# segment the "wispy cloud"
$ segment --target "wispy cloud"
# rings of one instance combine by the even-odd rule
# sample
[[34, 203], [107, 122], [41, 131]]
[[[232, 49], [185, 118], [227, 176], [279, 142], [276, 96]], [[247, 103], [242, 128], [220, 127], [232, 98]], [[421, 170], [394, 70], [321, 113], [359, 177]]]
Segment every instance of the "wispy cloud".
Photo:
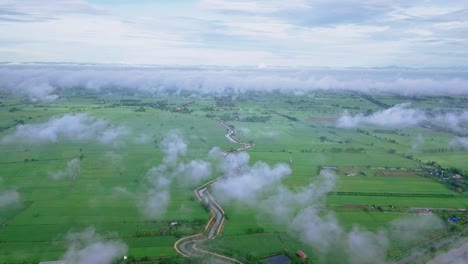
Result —
[[468, 149], [468, 137], [457, 137], [450, 141], [450, 145], [453, 146], [461, 146], [463, 148]]
[[50, 172], [49, 175], [52, 179], [57, 180], [65, 178], [73, 179], [77, 177], [80, 172], [80, 159], [76, 158], [77, 159], [73, 159], [68, 162], [67, 161], [67, 165], [66, 169], [54, 172]]
[[79, 141], [87, 140], [96, 141], [102, 144], [108, 144], [113, 143], [122, 136], [128, 134], [129, 130], [126, 128], [121, 126], [114, 127], [107, 121], [103, 119], [98, 119], [86, 114], [68, 114], [58, 117], [54, 117], [43, 123], [36, 124], [18, 125], [13, 133], [4, 137], [1, 143], [8, 143], [19, 142], [32, 144], [45, 143], [54, 143], [60, 140]]
[[2, 209], [19, 203], [20, 201], [20, 196], [19, 192], [15, 189], [2, 189], [0, 186], [0, 209]]
[[356, 127], [360, 125], [371, 125], [385, 127], [405, 127], [417, 125], [428, 119], [425, 112], [418, 109], [413, 109], [409, 108], [410, 104], [406, 103], [404, 104], [400, 104], [390, 108], [376, 112], [366, 117], [364, 114], [359, 114], [352, 116], [346, 111], [337, 121], [336, 126], [343, 128], [351, 128]]
[[29, 0], [19, 2], [9, 0], [0, 4], [0, 23], [7, 25], [1, 31], [0, 53], [5, 60], [16, 61], [35, 61], [112, 62], [174, 64], [256, 65], [264, 61], [267, 65], [296, 66], [366, 66], [399, 65], [412, 66], [465, 65], [467, 43], [465, 38], [468, 7], [466, 1], [456, 0], [448, 2], [436, 1], [375, 1], [371, 0], [327, 1], [296, 0], [290, 1], [270, 1], [218, 0], [155, 2], [147, 1], [129, 2], [112, 5], [105, 1], [63, 1], [51, 0], [38, 2]]
[[144, 194], [139, 201], [139, 205], [142, 212], [146, 217], [155, 218], [162, 218], [165, 214], [169, 205], [171, 197], [171, 186], [190, 186], [206, 179], [211, 176], [211, 165], [207, 162], [200, 160], [193, 160], [187, 163], [184, 162], [180, 159], [185, 156], [187, 151], [187, 144], [178, 132], [172, 131], [164, 138], [160, 145], [160, 148], [164, 155], [163, 162], [159, 165], [151, 168], [146, 174], [146, 181]]
[[6, 0], [0, 4], [0, 21], [17, 22], [42, 22], [56, 19], [62, 16], [73, 14], [100, 15], [105, 14], [104, 10], [92, 5], [85, 1], [79, 0], [71, 0], [66, 2], [55, 0], [48, 0], [39, 2], [32, 0], [24, 0], [21, 4], [16, 1]]
[[281, 182], [283, 178], [291, 173], [291, 169], [286, 164], [279, 164], [273, 167], [263, 162], [256, 162], [253, 166], [249, 166], [249, 154], [243, 152], [235, 154], [229, 154], [225, 159], [222, 164], [223, 171], [226, 177], [217, 182], [214, 188], [218, 198], [224, 201], [237, 201], [241, 200], [248, 204], [257, 202], [258, 198], [257, 196], [269, 191]]

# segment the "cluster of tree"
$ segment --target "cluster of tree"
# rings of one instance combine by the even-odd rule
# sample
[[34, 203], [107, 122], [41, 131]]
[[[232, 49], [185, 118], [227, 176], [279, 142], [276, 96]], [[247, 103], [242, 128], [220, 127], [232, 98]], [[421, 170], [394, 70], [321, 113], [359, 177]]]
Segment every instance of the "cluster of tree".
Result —
[[7, 111], [12, 112], [16, 112], [21, 111], [21, 109], [14, 107], [12, 107]]
[[361, 133], [367, 135], [371, 134], [367, 131], [359, 128], [355, 130], [359, 133]]
[[398, 134], [398, 131], [394, 130], [378, 129], [374, 129], [373, 132], [375, 133], [390, 134]]
[[166, 111], [172, 109], [167, 101], [168, 100], [162, 100], [154, 102], [141, 102], [141, 100], [133, 99], [124, 99], [119, 101], [119, 103], [114, 103], [106, 107], [110, 108], [121, 107], [119, 106], [139, 107], [134, 111], [141, 110], [146, 107], [162, 110]]
[[278, 115], [286, 118], [291, 121], [297, 122], [299, 121], [296, 117], [288, 115], [274, 111], [273, 113], [277, 114]]
[[[421, 167], [422, 172], [422, 176], [434, 178], [438, 181], [443, 183], [450, 189], [460, 193], [464, 193], [468, 191], [468, 171], [462, 170], [458, 168], [454, 167], [450, 167], [446, 168], [442, 167], [441, 165], [434, 161], [428, 161], [425, 165]], [[458, 174], [461, 175], [461, 179], [453, 176]]]
[[215, 102], [216, 106], [221, 107], [235, 107], [235, 103], [233, 97], [231, 96], [217, 96], [219, 97], [214, 97]]
[[258, 228], [248, 228], [246, 232], [246, 234], [258, 234], [266, 232], [264, 230], [264, 228], [260, 227], [256, 227]]
[[[271, 116], [254, 115], [252, 116], [240, 116], [239, 113], [235, 112], [233, 113], [225, 113], [219, 116], [220, 119], [224, 121], [233, 121], [248, 122], [252, 122], [263, 123], [269, 121], [271, 118]], [[208, 116], [208, 115], [209, 114], [205, 115]]]

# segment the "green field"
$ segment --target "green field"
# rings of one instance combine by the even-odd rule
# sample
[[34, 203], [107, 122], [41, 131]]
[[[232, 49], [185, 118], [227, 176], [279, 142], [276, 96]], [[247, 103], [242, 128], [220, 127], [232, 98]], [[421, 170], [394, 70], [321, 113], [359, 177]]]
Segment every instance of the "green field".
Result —
[[[140, 205], [147, 187], [146, 174], [152, 167], [160, 165], [164, 158], [160, 145], [170, 131], [177, 130], [188, 144], [188, 153], [182, 159], [187, 162], [196, 159], [207, 160], [215, 166], [207, 154], [215, 145], [227, 151], [238, 147], [225, 138], [225, 129], [215, 120], [220, 119], [236, 127], [236, 136], [240, 141], [256, 143], [249, 151], [251, 165], [260, 160], [272, 165], [283, 162], [291, 167], [293, 173], [280, 182], [287, 188], [301, 188], [317, 180], [320, 169], [324, 166], [336, 167], [337, 176], [336, 187], [324, 197], [324, 211], [332, 211], [344, 229], [349, 230], [356, 226], [373, 231], [387, 227], [391, 221], [410, 214], [412, 207], [468, 209], [467, 173], [467, 151], [458, 146], [448, 145], [455, 136], [454, 132], [431, 130], [418, 126], [399, 129], [383, 129], [371, 126], [359, 127], [364, 130], [335, 128], [335, 122], [347, 108], [352, 113], [381, 110], [380, 106], [349, 92], [324, 91], [298, 96], [275, 93], [247, 93], [232, 98], [228, 96], [163, 94], [153, 97], [124, 94], [87, 94], [83, 92], [66, 92], [60, 100], [45, 103], [25, 101], [21, 98], [6, 94], [0, 95], [0, 139], [12, 134], [20, 124], [40, 124], [58, 115], [82, 113], [107, 121], [110, 127], [122, 126], [130, 129], [114, 144], [101, 144], [92, 139], [39, 142], [14, 141], [0, 145], [0, 190], [16, 190], [21, 198], [15, 205], [0, 207], [0, 263], [36, 263], [40, 261], [61, 259], [67, 248], [66, 234], [93, 226], [99, 234], [110, 240], [122, 240], [128, 247], [128, 254], [137, 259], [154, 259], [178, 256], [173, 246], [178, 238], [202, 231], [210, 216], [194, 197], [192, 190], [204, 182], [173, 183], [168, 191], [171, 197], [165, 213], [158, 217], [147, 216], [143, 213]], [[225, 202], [221, 204], [228, 216], [222, 235], [202, 247], [246, 261], [252, 261], [286, 251], [293, 253], [300, 249], [317, 260], [313, 249], [272, 219], [259, 218], [254, 207]], [[64, 170], [71, 159], [80, 159], [80, 171], [75, 180], [69, 178], [56, 180], [51, 178], [50, 173]], [[392, 95], [380, 95], [378, 100], [391, 104], [405, 103], [410, 99]], [[425, 101], [417, 101], [414, 106], [428, 107], [438, 100], [428, 97]], [[418, 134], [426, 139], [417, 149], [412, 147]], [[444, 170], [447, 179], [428, 173], [435, 170]], [[453, 179], [453, 168], [463, 173], [463, 179]], [[450, 111], [450, 98], [444, 98], [449, 101], [439, 107]], [[219, 177], [214, 170], [205, 181]], [[179, 223], [175, 228], [169, 224], [175, 221]], [[462, 224], [457, 228], [466, 229]]]

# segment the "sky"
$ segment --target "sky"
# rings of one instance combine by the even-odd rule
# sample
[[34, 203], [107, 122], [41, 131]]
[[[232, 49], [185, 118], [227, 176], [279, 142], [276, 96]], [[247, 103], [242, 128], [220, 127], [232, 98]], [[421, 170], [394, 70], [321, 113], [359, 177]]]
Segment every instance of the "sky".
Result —
[[73, 62], [179, 65], [255, 66], [262, 67], [272, 66], [369, 67], [396, 65], [410, 67], [431, 67], [468, 66], [468, 0], [441, 1], [437, 0], [314, 0], [265, 0], [255, 1], [233, 0], [142, 0], [138, 1], [106, 0], [0, 0], [0, 62]]

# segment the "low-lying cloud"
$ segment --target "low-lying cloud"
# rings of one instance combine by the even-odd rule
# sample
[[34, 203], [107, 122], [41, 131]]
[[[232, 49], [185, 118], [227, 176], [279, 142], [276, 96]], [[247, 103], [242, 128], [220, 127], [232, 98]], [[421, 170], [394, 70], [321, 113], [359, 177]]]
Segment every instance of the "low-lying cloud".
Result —
[[10, 188], [6, 189], [2, 187], [3, 183], [3, 180], [0, 176], [0, 209], [6, 208], [12, 206], [19, 204], [21, 199], [20, 196], [19, 192], [15, 189]]
[[75, 233], [69, 233], [66, 235], [66, 239], [69, 245], [67, 251], [63, 257], [63, 262], [66, 264], [110, 264], [120, 258], [123, 258], [127, 251], [127, 246], [119, 240], [107, 240], [96, 233], [94, 228], [90, 227], [81, 232]]
[[19, 203], [20, 201], [20, 195], [18, 191], [14, 189], [8, 189], [6, 190], [0, 189], [0, 209], [15, 205]]
[[1, 143], [14, 143], [19, 142], [32, 144], [41, 143], [54, 143], [60, 140], [80, 141], [87, 140], [91, 140], [103, 144], [110, 144], [115, 142], [121, 137], [129, 133], [128, 129], [122, 126], [114, 127], [106, 120], [93, 117], [87, 114], [64, 114], [66, 115], [51, 118], [46, 122], [35, 124], [18, 125], [13, 133], [4, 137]]
[[129, 90], [149, 94], [156, 94], [162, 91], [190, 91], [202, 93], [223, 93], [225, 89], [240, 93], [252, 90], [257, 91], [286, 91], [343, 90], [359, 92], [389, 92], [406, 95], [468, 95], [468, 79], [465, 72], [448, 70], [442, 71], [426, 70], [340, 69], [280, 68], [257, 69], [253, 68], [185, 67], [127, 66], [119, 65], [74, 65], [68, 64], [54, 65], [20, 64], [10, 65], [6, 64], [0, 67], [0, 90], [15, 93], [19, 93], [33, 100], [51, 101], [60, 98], [62, 90], [74, 89], [78, 88], [93, 91]]
[[405, 127], [417, 125], [428, 119], [427, 118], [425, 112], [421, 110], [417, 109], [413, 109], [409, 108], [410, 104], [406, 103], [404, 104], [400, 104], [390, 108], [376, 112], [366, 117], [364, 114], [358, 114], [352, 117], [347, 111], [336, 121], [336, 126], [342, 128], [351, 128], [356, 127], [360, 125], [371, 125], [385, 127]]
[[453, 146], [460, 146], [465, 149], [468, 149], [468, 137], [458, 137], [452, 140], [451, 139], [450, 145]]
[[456, 112], [443, 112], [439, 110], [434, 110], [429, 112], [416, 108], [410, 108], [411, 104], [409, 103], [402, 103], [404, 104], [399, 104], [387, 109], [381, 110], [369, 115], [365, 115], [361, 113], [353, 116], [349, 114], [346, 110], [336, 122], [336, 126], [340, 128], [354, 128], [360, 126], [367, 125], [390, 128], [400, 128], [420, 125], [425, 122], [429, 122], [449, 128], [455, 131], [460, 131], [463, 129], [460, 127], [460, 123], [468, 121], [468, 111]]
[[257, 196], [262, 194], [281, 182], [282, 178], [291, 173], [290, 167], [282, 163], [272, 167], [263, 162], [256, 162], [253, 166], [249, 166], [249, 154], [242, 152], [241, 153], [231, 154], [228, 155], [223, 162], [222, 167], [226, 177], [217, 182], [214, 189], [219, 195], [216, 196], [223, 200], [232, 200], [236, 201], [241, 200], [245, 202], [245, 203], [256, 202], [258, 198]]
[[151, 168], [146, 174], [146, 189], [144, 192], [144, 196], [140, 202], [140, 209], [146, 217], [155, 218], [162, 218], [166, 212], [170, 202], [171, 195], [170, 190], [172, 185], [183, 186], [190, 186], [205, 180], [211, 176], [211, 166], [208, 162], [200, 160], [193, 160], [186, 163], [180, 159], [187, 154], [188, 145], [179, 133], [172, 131], [161, 141], [160, 148], [164, 155], [163, 162], [159, 165]]
[[[248, 154], [241, 153], [227, 156], [222, 167], [225, 177], [216, 182], [212, 189], [217, 199], [230, 201], [256, 209], [259, 219], [268, 218], [287, 228], [290, 234], [313, 248], [315, 253], [321, 263], [335, 263], [339, 259], [346, 259], [348, 263], [387, 263], [386, 254], [392, 243], [406, 244], [422, 239], [427, 232], [441, 228], [443, 223], [435, 216], [415, 216], [401, 219], [391, 222], [389, 227], [374, 232], [363, 230], [357, 225], [350, 230], [343, 228], [333, 213], [326, 211], [326, 194], [334, 189], [336, 181], [336, 176], [333, 170], [322, 170], [318, 178], [310, 184], [301, 188], [291, 189], [281, 183], [291, 172], [287, 164], [278, 164], [274, 166], [262, 165], [262, 169], [258, 169], [258, 163], [251, 166], [248, 163]], [[276, 174], [269, 173], [276, 170]], [[264, 183], [257, 184], [260, 180]]]
[[67, 164], [67, 165], [66, 169], [54, 172], [49, 173], [49, 175], [52, 179], [57, 180], [66, 178], [71, 179], [75, 179], [78, 175], [80, 172], [80, 167], [81, 169], [80, 163], [80, 159], [78, 158], [74, 158], [76, 159], [70, 160]]

